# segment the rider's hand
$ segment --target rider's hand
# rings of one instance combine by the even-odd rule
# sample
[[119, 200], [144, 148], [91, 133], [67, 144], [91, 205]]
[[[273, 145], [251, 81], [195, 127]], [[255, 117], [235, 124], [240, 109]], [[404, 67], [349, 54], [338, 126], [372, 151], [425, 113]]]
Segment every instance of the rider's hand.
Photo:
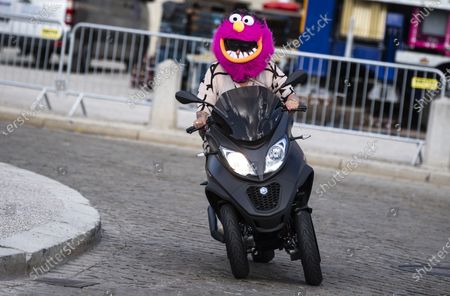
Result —
[[202, 119], [198, 119], [193, 122], [193, 126], [197, 129], [199, 129], [205, 126], [206, 124], [206, 120]]
[[285, 103], [285, 105], [286, 109], [290, 111], [296, 109], [298, 109], [300, 105], [300, 100], [297, 96], [292, 94], [292, 95], [289, 96]]
[[207, 113], [205, 112], [200, 111], [198, 112], [197, 113], [197, 119], [193, 122], [193, 126], [197, 129], [203, 128], [206, 125], [207, 121]]

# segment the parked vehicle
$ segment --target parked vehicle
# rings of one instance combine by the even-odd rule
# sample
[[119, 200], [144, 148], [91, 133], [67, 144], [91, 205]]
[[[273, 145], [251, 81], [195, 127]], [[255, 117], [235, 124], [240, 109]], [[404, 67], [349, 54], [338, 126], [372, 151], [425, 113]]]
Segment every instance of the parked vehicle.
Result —
[[[108, 0], [100, 1], [78, 0], [31, 0], [27, 1], [13, 0], [1, 0], [0, 5], [0, 13], [11, 13], [31, 16], [28, 22], [10, 20], [6, 18], [0, 18], [0, 32], [2, 40], [2, 46], [19, 46], [22, 55], [32, 54], [36, 62], [43, 67], [50, 61], [53, 53], [60, 53], [61, 49], [62, 27], [57, 25], [43, 22], [38, 19], [49, 19], [65, 23], [69, 30], [79, 23], [83, 22], [124, 27], [128, 28], [148, 30], [149, 26], [149, 12], [147, 6], [147, 0]], [[131, 37], [124, 41], [124, 34], [105, 36], [99, 36], [99, 32], [93, 30], [81, 36], [76, 36], [75, 44], [75, 65], [81, 65], [81, 72], [88, 69], [92, 58], [100, 59], [106, 55], [111, 59], [113, 52], [113, 43], [117, 37], [117, 43], [121, 45], [125, 43], [125, 49], [126, 55], [123, 61], [128, 65], [132, 53], [136, 58], [140, 45], [141, 40], [133, 41]], [[148, 40], [144, 40], [144, 46], [146, 52], [148, 45]], [[41, 41], [30, 42], [31, 38]]]
[[[249, 265], [247, 255], [251, 254], [253, 261], [267, 263], [275, 257], [274, 249], [285, 249], [292, 260], [301, 260], [306, 281], [309, 285], [319, 285], [322, 281], [321, 260], [311, 216], [312, 209], [308, 205], [314, 177], [314, 170], [307, 164], [302, 150], [295, 140], [304, 138], [291, 136], [294, 112], [287, 112], [280, 100], [272, 91], [261, 86], [250, 86], [231, 90], [222, 94], [215, 106], [210, 105], [190, 93], [183, 91], [177, 93], [176, 98], [182, 104], [197, 103], [206, 104], [214, 110], [209, 118], [205, 136], [210, 146], [205, 152], [207, 181], [204, 185], [207, 198], [209, 202], [208, 215], [211, 234], [214, 239], [226, 244], [227, 253], [233, 275], [237, 278], [245, 278], [249, 273]], [[283, 86], [306, 80], [305, 73], [297, 72], [290, 76]], [[195, 127], [187, 128], [188, 133], [195, 132]], [[297, 111], [306, 111], [306, 106], [301, 106]], [[222, 226], [218, 227], [217, 216]]]

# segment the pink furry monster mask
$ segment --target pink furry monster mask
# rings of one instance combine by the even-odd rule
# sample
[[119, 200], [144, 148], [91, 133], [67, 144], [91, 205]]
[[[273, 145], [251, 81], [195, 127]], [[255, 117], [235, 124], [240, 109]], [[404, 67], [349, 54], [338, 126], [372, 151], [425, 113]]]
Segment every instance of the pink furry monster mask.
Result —
[[213, 45], [213, 51], [219, 63], [231, 77], [235, 82], [243, 82], [251, 78], [256, 78], [266, 67], [274, 52], [274, 45], [272, 33], [268, 27], [266, 21], [262, 20], [245, 10], [238, 10], [225, 19], [218, 28], [214, 36]]

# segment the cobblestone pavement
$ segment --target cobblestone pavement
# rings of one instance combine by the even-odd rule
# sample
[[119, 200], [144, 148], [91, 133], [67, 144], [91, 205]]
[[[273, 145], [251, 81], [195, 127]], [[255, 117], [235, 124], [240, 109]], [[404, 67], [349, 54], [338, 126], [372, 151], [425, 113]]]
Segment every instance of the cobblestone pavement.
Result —
[[[25, 278], [0, 282], [0, 295], [259, 295], [450, 295], [450, 270], [435, 267], [418, 281], [413, 278], [413, 272], [405, 271], [399, 265], [425, 262], [444, 248], [449, 239], [450, 187], [440, 188], [414, 182], [398, 181], [353, 173], [321, 197], [314, 193], [311, 203], [321, 253], [324, 282], [320, 287], [309, 287], [304, 282], [300, 261], [291, 262], [283, 251], [277, 251], [275, 260], [268, 264], [251, 264], [251, 275], [245, 280], [236, 280], [232, 277], [227, 260], [224, 246], [209, 237], [206, 212], [207, 203], [198, 184], [204, 180], [203, 160], [195, 158], [192, 151], [175, 148], [25, 127], [21, 127], [12, 135], [0, 137], [0, 160], [53, 178], [81, 192], [101, 212], [104, 231], [102, 241], [90, 251], [48, 273], [45, 277], [82, 280], [98, 284], [82, 289], [50, 285]], [[318, 168], [315, 187], [330, 180], [334, 172]], [[450, 267], [450, 252], [442, 262], [444, 267]]]

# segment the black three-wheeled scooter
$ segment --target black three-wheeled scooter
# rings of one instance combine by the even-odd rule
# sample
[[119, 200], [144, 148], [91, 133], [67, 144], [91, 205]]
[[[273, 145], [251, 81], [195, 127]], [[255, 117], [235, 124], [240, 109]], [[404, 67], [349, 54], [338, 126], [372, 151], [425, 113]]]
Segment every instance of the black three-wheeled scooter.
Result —
[[[311, 285], [319, 285], [322, 281], [321, 260], [311, 216], [312, 209], [308, 207], [315, 172], [306, 162], [303, 152], [295, 140], [305, 137], [293, 137], [291, 133], [294, 112], [288, 112], [277, 96], [269, 89], [259, 86], [250, 86], [231, 90], [222, 94], [214, 107], [208, 104], [189, 92], [181, 91], [176, 94], [177, 100], [183, 104], [205, 104], [212, 109], [204, 134], [209, 146], [205, 151], [207, 182], [204, 182], [206, 195], [210, 205], [208, 209], [209, 224], [212, 237], [225, 244], [233, 275], [237, 278], [245, 278], [249, 273], [249, 264], [246, 256], [250, 253], [254, 261], [267, 263], [274, 258], [274, 249], [285, 249], [292, 261], [301, 259], [306, 282]], [[281, 87], [296, 84], [305, 80], [305, 74], [301, 72], [294, 72]], [[191, 126], [186, 132], [191, 133], [197, 130]], [[306, 106], [301, 106], [297, 111], [306, 111]]]

